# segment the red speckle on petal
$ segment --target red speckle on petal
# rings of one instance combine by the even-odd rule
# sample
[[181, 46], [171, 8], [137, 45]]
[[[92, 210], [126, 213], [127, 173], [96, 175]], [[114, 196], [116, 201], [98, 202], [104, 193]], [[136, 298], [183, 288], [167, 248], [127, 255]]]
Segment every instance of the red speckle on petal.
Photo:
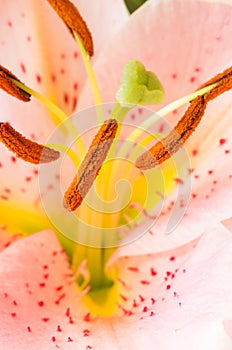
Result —
[[46, 286], [47, 285], [43, 282], [41, 283], [39, 283], [39, 287], [42, 288]]
[[134, 308], [139, 306], [139, 304], [135, 301], [137, 300], [133, 299], [133, 303], [132, 307]]
[[7, 23], [8, 27], [10, 27], [11, 29], [12, 25], [12, 22], [9, 20]]
[[198, 150], [194, 149], [196, 150], [192, 150], [192, 156], [196, 156], [198, 154]]
[[157, 275], [157, 271], [154, 271], [156, 270], [152, 267], [151, 266], [150, 272], [152, 276], [156, 276]]
[[64, 103], [67, 105], [69, 102], [69, 97], [68, 93], [64, 93], [63, 100], [64, 98]]
[[146, 280], [142, 280], [139, 282], [143, 285], [149, 285], [150, 283], [150, 282]]
[[194, 83], [196, 79], [197, 78], [193, 76], [190, 78], [190, 82], [193, 83]]
[[53, 335], [51, 339], [54, 343], [56, 340], [55, 335], [54, 337]]
[[177, 74], [175, 73], [172, 74], [172, 79], [176, 79], [177, 78]]
[[63, 75], [66, 73], [65, 69], [63, 68], [60, 69], [60, 74]]
[[26, 183], [27, 182], [30, 182], [32, 179], [32, 177], [29, 177], [29, 176], [25, 178]]
[[134, 272], [139, 272], [139, 268], [137, 267], [128, 267], [128, 270]]
[[78, 90], [78, 83], [76, 81], [73, 85], [73, 88], [75, 91]]
[[225, 150], [225, 154], [229, 154], [230, 152], [230, 150]]
[[196, 67], [195, 70], [195, 72], [200, 72], [201, 69], [198, 67]]
[[148, 307], [146, 306], [145, 306], [142, 311], [145, 312], [149, 311], [148, 310]]
[[161, 123], [158, 130], [159, 133], [163, 133], [164, 131], [165, 126], [164, 123]]
[[171, 285], [167, 285], [166, 288], [168, 291], [171, 287]]
[[141, 295], [139, 295], [140, 301], [143, 302], [145, 301], [145, 298]]
[[64, 298], [65, 298], [66, 295], [63, 293], [54, 303], [57, 305], [59, 305], [61, 300]]
[[210, 175], [213, 174], [213, 170], [208, 170], [208, 174]]
[[69, 324], [74, 324], [74, 321], [72, 317], [70, 315], [69, 320]]
[[44, 302], [42, 301], [38, 301], [38, 306], [43, 307], [44, 306]]
[[57, 332], [62, 332], [62, 330], [59, 324], [57, 327]]
[[151, 298], [152, 305], [154, 305], [156, 301], [154, 298]]
[[120, 296], [125, 302], [129, 299], [127, 298], [122, 294], [120, 294]]
[[56, 291], [61, 291], [62, 290], [64, 286], [60, 286], [56, 288]]
[[47, 317], [43, 317], [45, 318], [42, 318], [43, 323], [44, 322], [47, 322], [51, 319]]
[[11, 313], [11, 315], [14, 319], [16, 317], [16, 313]]
[[46, 269], [44, 270], [48, 269], [48, 265], [43, 265], [43, 269]]
[[11, 160], [14, 164], [15, 163], [17, 159], [15, 158], [17, 157], [11, 156]]
[[67, 308], [65, 315], [68, 317], [70, 316], [70, 308]]
[[123, 287], [127, 287], [126, 282], [119, 278], [117, 279], [119, 283], [120, 282]]
[[173, 180], [178, 184], [179, 184], [183, 185], [184, 183], [184, 181], [180, 178], [174, 178]]
[[36, 74], [36, 79], [39, 85], [41, 83], [42, 79], [40, 75], [38, 74]]
[[219, 145], [221, 146], [225, 144], [227, 140], [225, 138], [221, 138], [219, 141]]
[[79, 55], [77, 51], [75, 51], [74, 54], [74, 58], [77, 59]]
[[69, 336], [67, 342], [73, 342], [74, 340], [70, 337]]
[[14, 299], [13, 304], [13, 305], [17, 306], [18, 304]]
[[91, 350], [92, 348], [89, 344], [86, 348], [86, 350]]
[[78, 98], [75, 96], [74, 95], [73, 100], [72, 110], [75, 110], [76, 107], [78, 102]]
[[29, 36], [27, 36], [27, 41], [30, 42], [31, 41], [31, 37]]
[[26, 73], [26, 68], [24, 64], [22, 62], [20, 65], [21, 69], [24, 74]]
[[31, 327], [29, 326], [27, 326], [27, 329], [30, 334], [31, 332]]
[[174, 261], [175, 260], [175, 256], [171, 256], [169, 259], [170, 261]]
[[88, 313], [84, 316], [83, 320], [86, 322], [90, 322], [90, 313]]
[[90, 330], [89, 329], [85, 329], [84, 331], [83, 329], [83, 333], [84, 337], [85, 337], [89, 336], [90, 332]]

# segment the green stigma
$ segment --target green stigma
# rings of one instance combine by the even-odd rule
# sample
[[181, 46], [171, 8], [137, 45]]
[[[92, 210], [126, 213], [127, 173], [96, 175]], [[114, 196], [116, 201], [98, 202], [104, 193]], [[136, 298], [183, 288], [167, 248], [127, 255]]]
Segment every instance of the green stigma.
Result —
[[147, 105], [158, 104], [162, 102], [164, 98], [165, 94], [164, 89], [161, 83], [155, 74], [151, 71], [147, 71], [142, 63], [136, 60], [131, 60], [124, 66], [123, 73], [121, 81], [121, 85], [116, 95], [116, 97], [121, 106], [125, 107], [129, 105]]

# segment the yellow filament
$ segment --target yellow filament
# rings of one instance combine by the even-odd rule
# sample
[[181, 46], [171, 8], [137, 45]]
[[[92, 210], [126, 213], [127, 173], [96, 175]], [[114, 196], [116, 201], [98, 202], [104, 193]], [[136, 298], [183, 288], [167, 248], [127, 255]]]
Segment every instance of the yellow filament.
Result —
[[72, 124], [67, 115], [56, 105], [50, 100], [39, 93], [20, 82], [14, 79], [11, 80], [19, 87], [19, 88], [33, 96], [40, 101], [44, 105], [52, 112], [52, 119], [55, 124], [56, 125], [60, 125], [59, 124], [64, 122], [69, 131], [73, 136], [76, 140], [78, 137], [78, 141], [76, 143], [77, 150], [80, 155], [80, 156], [85, 153], [85, 148], [82, 140], [75, 128]]
[[[95, 105], [99, 105], [99, 107], [102, 105], [102, 102], [97, 82], [93, 69], [91, 62], [83, 44], [76, 33], [73, 30], [73, 34], [79, 46], [80, 51], [85, 67], [88, 77], [91, 87], [93, 93], [94, 101]], [[104, 113], [102, 109], [97, 107], [97, 114], [98, 122], [101, 123], [104, 121]]]

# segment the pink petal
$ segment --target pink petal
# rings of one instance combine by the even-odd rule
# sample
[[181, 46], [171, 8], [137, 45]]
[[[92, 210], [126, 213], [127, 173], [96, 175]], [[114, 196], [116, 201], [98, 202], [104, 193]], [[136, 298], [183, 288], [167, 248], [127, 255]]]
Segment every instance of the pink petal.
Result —
[[97, 56], [101, 54], [102, 49], [113, 36], [117, 33], [127, 20], [129, 16], [128, 12], [125, 5], [123, 1], [119, 0], [109, 0], [107, 1], [101, 0], [97, 2], [93, 0], [89, 0], [87, 3], [85, 0], [72, 1], [77, 5], [80, 12], [87, 21], [89, 27], [94, 40], [95, 50]]
[[232, 300], [231, 260], [232, 246], [231, 234], [221, 225], [203, 236], [200, 240], [172, 251], [143, 257], [121, 258], [118, 264], [121, 272], [120, 276], [121, 296], [120, 308], [116, 316], [108, 319], [92, 318], [80, 304], [80, 298], [74, 285], [65, 255], [51, 232], [43, 232], [15, 243], [0, 254], [1, 293], [3, 297], [0, 301], [0, 341], [1, 349], [46, 349], [51, 348], [76, 349], [77, 344], [80, 349], [100, 348], [104, 350], [108, 349], [129, 348], [137, 349], [148, 348], [171, 349], [174, 343], [176, 348], [229, 350], [231, 346], [231, 339], [227, 336], [228, 326], [227, 322], [232, 317], [230, 307]]
[[65, 254], [58, 243], [52, 232], [46, 231], [18, 241], [0, 253], [1, 296], [0, 303], [0, 348], [4, 350], [7, 349], [50, 349], [55, 348], [70, 349], [74, 348], [71, 343], [79, 344], [84, 350], [90, 344], [90, 340], [84, 335], [88, 333], [88, 322], [83, 319], [88, 319], [86, 310], [80, 306], [80, 297], [74, 284], [72, 274]]
[[122, 287], [122, 303], [123, 307], [122, 314], [128, 317], [114, 319], [112, 326], [114, 330], [115, 337], [121, 341], [125, 348], [141, 349], [146, 348], [171, 349], [212, 349], [219, 350], [231, 348], [232, 342], [224, 329], [224, 320], [231, 320], [232, 314], [232, 284], [231, 265], [232, 243], [231, 233], [221, 225], [217, 227], [202, 236], [200, 240], [176, 250], [143, 257], [125, 257], [120, 260]]

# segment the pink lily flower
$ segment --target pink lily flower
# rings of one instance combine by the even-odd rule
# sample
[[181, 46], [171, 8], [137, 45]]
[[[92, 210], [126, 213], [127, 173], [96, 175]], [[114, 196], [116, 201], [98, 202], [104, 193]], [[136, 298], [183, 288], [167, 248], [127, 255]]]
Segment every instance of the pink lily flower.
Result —
[[[178, 199], [179, 206], [188, 204], [186, 213], [171, 235], [164, 235], [174, 194], [166, 199], [163, 213], [149, 233], [133, 243], [119, 248], [114, 258], [119, 274], [117, 281], [119, 291], [115, 313], [107, 317], [98, 316], [82, 302], [85, 291], [79, 292], [66, 253], [62, 248], [39, 204], [38, 171], [36, 167], [15, 158], [1, 144], [0, 173], [0, 246], [2, 250], [0, 254], [0, 349], [7, 349], [144, 349], [200, 349], [230, 350], [232, 345], [232, 281], [231, 268], [232, 238], [231, 213], [232, 201], [229, 189], [231, 185], [231, 93], [226, 93], [211, 103], [200, 125], [186, 146], [191, 160], [191, 168], [187, 170], [192, 180], [191, 201], [183, 204], [183, 198]], [[207, 80], [231, 65], [232, 9], [230, 3], [189, 0], [149, 1], [129, 18], [121, 1], [90, 2], [79, 1], [75, 2], [90, 27], [96, 47], [94, 67], [103, 102], [114, 102], [123, 67], [131, 59], [138, 59], [150, 70], [156, 72], [165, 87], [166, 95], [165, 104], [190, 93]], [[46, 2], [19, 0], [17, 5], [1, 0], [1, 63], [9, 68], [28, 85], [56, 102], [58, 106], [68, 114], [94, 104], [79, 51], [63, 24]], [[34, 99], [26, 105], [5, 94], [0, 94], [1, 121], [11, 121], [15, 128], [32, 139], [45, 143], [54, 126], [45, 109]], [[183, 112], [182, 108], [168, 116], [167, 120], [174, 125]], [[139, 113], [132, 117], [139, 123]], [[183, 179], [172, 179], [182, 185]]]

